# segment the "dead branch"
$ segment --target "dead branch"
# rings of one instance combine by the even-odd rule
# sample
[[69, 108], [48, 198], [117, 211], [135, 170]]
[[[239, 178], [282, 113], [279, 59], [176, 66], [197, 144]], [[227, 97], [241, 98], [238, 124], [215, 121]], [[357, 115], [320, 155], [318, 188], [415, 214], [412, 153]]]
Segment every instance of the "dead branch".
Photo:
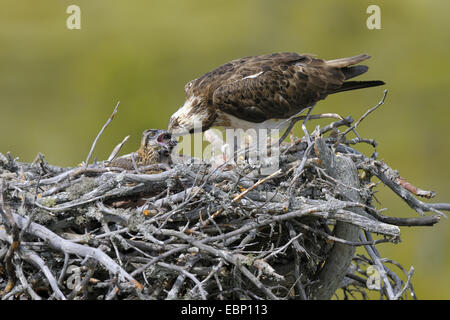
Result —
[[91, 147], [89, 152], [85, 161], [85, 167], [86, 169], [88, 165], [93, 152], [98, 141], [100, 137], [103, 133], [107, 126], [110, 124], [114, 117], [117, 112], [118, 107], [120, 103], [120, 101], [118, 101], [112, 113], [94, 140]]
[[[88, 164], [98, 139], [115, 114], [117, 107], [94, 141], [83, 167], [63, 168], [48, 164], [41, 154], [34, 163], [20, 163], [9, 154], [0, 156], [0, 258], [6, 272], [0, 274], [2, 299], [163, 299], [328, 299], [334, 296], [367, 298], [369, 290], [377, 290], [383, 299], [404, 299], [415, 295], [412, 284], [413, 268], [404, 268], [394, 261], [383, 257], [378, 249], [380, 243], [396, 244], [400, 239], [401, 227], [434, 226], [450, 208], [450, 204], [422, 202], [415, 197], [431, 198], [435, 193], [415, 187], [384, 162], [376, 159], [376, 151], [369, 157], [355, 149], [359, 143], [377, 144], [374, 140], [359, 137], [356, 128], [385, 102], [386, 92], [380, 102], [361, 116], [355, 124], [350, 116], [343, 118], [335, 114], [311, 115], [312, 107], [306, 115], [289, 118], [291, 126], [301, 119], [304, 137], [280, 144], [279, 169], [269, 176], [260, 176], [261, 163], [248, 163], [212, 168], [207, 162], [137, 167], [130, 171], [105, 165], [117, 155], [126, 138], [116, 147], [107, 161]], [[403, 218], [388, 216], [374, 206], [373, 195], [379, 182], [386, 185], [413, 209], [424, 216]], [[306, 130], [305, 122], [328, 116], [338, 120], [310, 132]], [[377, 269], [382, 286], [370, 288], [370, 267]], [[355, 247], [365, 250], [365, 254], [355, 254]], [[346, 138], [353, 133], [355, 138]]]

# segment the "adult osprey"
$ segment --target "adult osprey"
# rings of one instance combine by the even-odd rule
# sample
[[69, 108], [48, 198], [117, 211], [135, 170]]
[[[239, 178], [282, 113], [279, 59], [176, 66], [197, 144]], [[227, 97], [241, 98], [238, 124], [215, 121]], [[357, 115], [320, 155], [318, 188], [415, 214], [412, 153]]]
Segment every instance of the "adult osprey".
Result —
[[241, 128], [245, 130], [252, 128], [274, 128], [280, 123], [280, 119], [287, 119], [325, 98], [329, 94], [345, 91], [383, 85], [383, 81], [346, 81], [367, 72], [368, 67], [362, 65], [352, 66], [371, 57], [363, 54], [352, 57], [325, 61], [307, 54], [287, 53], [276, 53], [272, 54], [246, 57], [231, 61], [217, 68], [186, 84], [185, 88], [186, 100], [184, 104], [170, 119], [168, 128], [170, 132], [180, 134], [193, 133], [195, 122], [202, 122], [202, 132], [214, 126], [222, 126], [226, 128]]

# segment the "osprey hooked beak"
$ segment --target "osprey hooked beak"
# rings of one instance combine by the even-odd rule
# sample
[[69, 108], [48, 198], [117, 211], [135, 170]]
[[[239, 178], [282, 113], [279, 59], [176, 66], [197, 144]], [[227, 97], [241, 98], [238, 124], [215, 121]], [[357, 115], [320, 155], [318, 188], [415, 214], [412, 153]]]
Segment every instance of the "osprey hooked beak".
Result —
[[192, 134], [196, 132], [203, 132], [207, 129], [203, 129], [203, 126], [199, 126], [197, 131], [193, 126], [187, 126], [181, 125], [177, 122], [176, 118], [174, 121], [169, 122], [168, 132], [169, 131], [175, 137], [177, 137]]

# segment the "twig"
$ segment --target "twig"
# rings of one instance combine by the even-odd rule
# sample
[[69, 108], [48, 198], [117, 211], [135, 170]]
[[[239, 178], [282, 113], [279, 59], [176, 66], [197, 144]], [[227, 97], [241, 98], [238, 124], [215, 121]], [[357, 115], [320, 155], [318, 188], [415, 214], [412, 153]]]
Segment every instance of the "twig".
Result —
[[96, 137], [91, 147], [87, 157], [85, 161], [85, 169], [86, 169], [88, 165], [94, 149], [100, 137], [106, 128], [110, 123], [113, 119], [115, 115], [117, 112], [118, 107], [120, 103], [120, 101], [118, 101], [112, 113]]
[[34, 291], [32, 287], [28, 282], [23, 272], [23, 269], [21, 264], [17, 264], [16, 267], [16, 273], [17, 277], [25, 289], [33, 300], [42, 300], [42, 298]]
[[[41, 225], [32, 222], [28, 228], [27, 233], [34, 235], [48, 242], [49, 246], [57, 250], [85, 257], [89, 256], [100, 262], [104, 267], [113, 272], [118, 272], [120, 282], [121, 281], [130, 281], [135, 285], [137, 289], [141, 289], [142, 285], [134, 279], [108, 256], [103, 252], [97, 249], [75, 243], [65, 240]], [[12, 212], [12, 214], [19, 228], [23, 228], [27, 222], [24, 218]]]
[[59, 288], [57, 281], [51, 271], [45, 263], [43, 259], [38, 255], [34, 252], [25, 248], [21, 247], [19, 251], [22, 258], [32, 263], [41, 269], [47, 279], [48, 280], [51, 287], [58, 298], [62, 300], [66, 300], [66, 298]]
[[[236, 196], [232, 199], [231, 203], [235, 203], [240, 201], [247, 193], [254, 189], [258, 186], [273, 178], [277, 176], [281, 173], [281, 170], [278, 170], [270, 175], [262, 179], [261, 179], [253, 185]], [[224, 212], [225, 208], [221, 208], [212, 215], [206, 220], [202, 223], [202, 227], [206, 227], [209, 223]], [[199, 227], [195, 227], [191, 230], [195, 230]]]
[[421, 189], [414, 186], [410, 183], [406, 181], [403, 177], [399, 177], [394, 181], [396, 182], [405, 189], [409, 191], [415, 195], [427, 198], [429, 199], [434, 197], [435, 196], [435, 192], [431, 191], [426, 191]]
[[20, 244], [20, 237], [19, 230], [11, 212], [10, 208], [5, 204], [4, 197], [4, 183], [3, 179], [0, 179], [0, 211], [2, 220], [4, 224], [9, 226], [9, 231], [11, 234], [12, 238], [10, 246], [5, 257], [5, 266], [8, 277], [8, 283], [5, 289], [5, 293], [7, 293], [14, 287], [16, 280], [16, 275], [15, 275], [13, 262], [14, 254], [19, 248]]
[[113, 161], [117, 155], [120, 151], [123, 146], [128, 140], [130, 136], [128, 135], [123, 139], [121, 143], [120, 143], [115, 147], [106, 161], [109, 162]]
[[368, 110], [351, 126], [343, 133], [342, 132], [342, 136], [344, 136], [349, 132], [357, 128], [357, 127], [368, 115], [376, 110], [382, 105], [384, 104], [388, 91], [389, 90], [385, 89], [383, 95], [382, 99], [380, 100], [378, 104]]
[[[386, 294], [389, 300], [393, 300], [395, 296], [394, 297], [394, 292], [390, 282], [389, 281], [386, 275], [385, 267], [384, 266], [381, 261], [381, 259], [372, 245], [366, 245], [365, 248], [367, 252], [377, 267], [378, 272], [380, 276], [383, 281], [385, 290], [386, 290]], [[360, 237], [361, 241], [364, 241], [364, 236], [362, 230], [360, 233]]]
[[191, 273], [187, 271], [183, 268], [175, 265], [171, 265], [166, 263], [160, 262], [156, 263], [162, 267], [169, 269], [174, 270], [183, 274], [187, 277], [191, 279], [196, 285], [199, 288], [200, 294], [203, 300], [206, 300], [207, 296], [207, 295], [202, 285], [198, 279]]

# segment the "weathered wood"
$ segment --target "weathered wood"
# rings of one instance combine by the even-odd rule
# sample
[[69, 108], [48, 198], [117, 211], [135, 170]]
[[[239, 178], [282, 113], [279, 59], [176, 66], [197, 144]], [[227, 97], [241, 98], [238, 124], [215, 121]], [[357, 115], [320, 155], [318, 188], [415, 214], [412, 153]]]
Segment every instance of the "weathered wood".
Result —
[[[317, 127], [311, 136], [303, 127], [306, 138], [281, 145], [279, 170], [268, 176], [258, 175], [258, 163], [212, 168], [205, 163], [184, 163], [168, 166], [139, 167], [138, 172], [156, 172], [144, 174], [106, 166], [104, 161], [75, 168], [61, 168], [47, 164], [41, 154], [34, 163], [19, 163], [10, 155], [0, 155], [0, 178], [4, 183], [4, 196], [0, 202], [0, 260], [8, 254], [9, 276], [17, 275], [18, 281], [0, 281], [0, 289], [5, 291], [1, 299], [11, 299], [21, 295], [30, 299], [44, 299], [43, 295], [33, 289], [31, 278], [40, 277], [52, 298], [65, 299], [278, 299], [327, 299], [355, 284], [363, 293], [368, 275], [349, 268], [350, 262], [381, 267], [384, 284], [381, 293], [387, 299], [403, 298], [412, 294], [411, 272], [404, 281], [386, 266], [375, 246], [382, 242], [397, 242], [400, 234], [399, 226], [431, 226], [440, 221], [438, 210], [450, 210], [450, 204], [425, 204], [417, 200], [411, 192], [415, 190], [406, 181], [396, 182], [395, 171], [382, 162], [371, 159], [349, 146], [354, 143], [331, 136], [325, 139], [319, 134], [352, 124], [351, 117], [321, 129]], [[438, 215], [414, 218], [386, 217], [372, 205], [373, 186], [370, 177], [375, 175], [418, 212], [433, 211]], [[80, 287], [68, 288], [75, 267], [79, 271]], [[368, 252], [363, 261], [354, 255], [356, 246]], [[21, 231], [13, 244], [11, 224]], [[374, 240], [370, 233], [384, 236]], [[363, 172], [359, 178], [356, 168]]]
[[[361, 187], [360, 186], [356, 166], [348, 157], [337, 155], [326, 145], [323, 139], [320, 138], [315, 141], [317, 155], [328, 174], [339, 182], [335, 189], [338, 196], [344, 199], [359, 203], [361, 202], [361, 198], [357, 190]], [[309, 296], [313, 299], [330, 299], [339, 287], [347, 272], [355, 251], [355, 247], [335, 242], [331, 251], [318, 275], [319, 283], [315, 286]], [[357, 241], [359, 236], [359, 228], [347, 222], [337, 221], [334, 231], [334, 236], [353, 242]], [[359, 208], [352, 208], [351, 211], [363, 217], [367, 216], [363, 209]]]

